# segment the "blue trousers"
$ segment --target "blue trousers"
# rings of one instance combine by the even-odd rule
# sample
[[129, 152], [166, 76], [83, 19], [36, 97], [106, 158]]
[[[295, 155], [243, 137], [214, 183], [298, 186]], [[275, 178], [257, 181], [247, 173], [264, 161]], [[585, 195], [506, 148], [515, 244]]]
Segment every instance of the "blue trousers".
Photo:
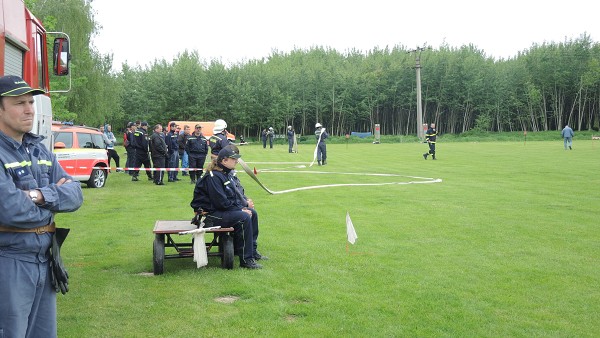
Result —
[[321, 143], [318, 144], [317, 151], [317, 160], [320, 161], [326, 161], [327, 157], [327, 153], [326, 144], [321, 142]]
[[572, 138], [570, 137], [565, 137], [564, 140], [564, 147], [565, 149], [572, 147]]
[[[185, 151], [184, 151], [182, 156], [180, 156], [181, 158], [181, 167], [184, 168], [189, 168], [189, 154]], [[188, 173], [184, 171], [184, 172], [182, 173], [187, 175]]]
[[49, 261], [41, 263], [28, 262], [0, 256], [0, 337], [46, 337], [53, 338], [57, 337], [56, 298], [56, 293], [51, 284], [51, 276]]
[[210, 213], [209, 217], [212, 217], [214, 226], [229, 227], [234, 227], [234, 247], [236, 254], [240, 257], [240, 261], [245, 261], [254, 257], [256, 253], [258, 233], [258, 215], [255, 210], [249, 208], [252, 212], [252, 217], [241, 210], [237, 211], [217, 211]]
[[[168, 167], [171, 168], [179, 168], [179, 154], [176, 150], [169, 156], [168, 163]], [[168, 176], [169, 180], [175, 180], [177, 177], [178, 172], [176, 171], [169, 171], [169, 172]]]

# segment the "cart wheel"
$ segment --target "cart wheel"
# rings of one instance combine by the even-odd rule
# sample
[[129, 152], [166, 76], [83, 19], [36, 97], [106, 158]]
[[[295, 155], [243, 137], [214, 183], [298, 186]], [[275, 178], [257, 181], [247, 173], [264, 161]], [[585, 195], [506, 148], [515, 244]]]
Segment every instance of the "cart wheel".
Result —
[[155, 239], [153, 245], [153, 269], [154, 275], [159, 275], [163, 274], [164, 269], [165, 247], [165, 239], [164, 234], [156, 234]]
[[232, 237], [228, 234], [222, 233], [220, 237], [222, 252], [221, 262], [222, 268], [229, 269], [233, 269], [234, 259], [234, 248], [233, 241]]

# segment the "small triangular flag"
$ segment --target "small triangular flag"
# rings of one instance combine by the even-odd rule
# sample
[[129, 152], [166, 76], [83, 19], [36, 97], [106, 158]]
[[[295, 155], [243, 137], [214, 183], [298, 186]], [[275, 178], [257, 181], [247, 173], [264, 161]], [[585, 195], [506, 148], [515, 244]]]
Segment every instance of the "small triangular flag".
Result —
[[258, 173], [256, 169], [256, 168], [255, 166], [253, 171], [256, 176]]
[[348, 211], [346, 217], [347, 234], [348, 242], [352, 243], [350, 244], [355, 244], [357, 238], [358, 238], [352, 222]]

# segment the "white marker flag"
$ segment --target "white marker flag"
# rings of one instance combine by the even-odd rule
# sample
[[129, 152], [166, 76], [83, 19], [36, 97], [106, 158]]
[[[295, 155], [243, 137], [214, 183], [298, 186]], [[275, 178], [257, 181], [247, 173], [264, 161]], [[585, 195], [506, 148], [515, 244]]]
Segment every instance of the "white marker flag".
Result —
[[349, 212], [347, 212], [346, 219], [347, 232], [348, 242], [352, 243], [350, 244], [355, 244], [357, 238], [358, 238], [352, 222], [350, 217]]

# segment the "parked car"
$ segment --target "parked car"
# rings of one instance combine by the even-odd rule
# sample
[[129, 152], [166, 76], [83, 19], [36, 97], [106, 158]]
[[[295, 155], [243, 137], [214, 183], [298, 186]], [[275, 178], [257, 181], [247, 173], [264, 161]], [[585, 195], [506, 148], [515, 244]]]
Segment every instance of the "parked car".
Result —
[[103, 188], [106, 182], [109, 170], [109, 166], [108, 157], [101, 132], [95, 128], [79, 126], [71, 126], [59, 124], [52, 124], [53, 143], [54, 147], [53, 151], [64, 170], [75, 179], [87, 184], [88, 187], [95, 188]]

